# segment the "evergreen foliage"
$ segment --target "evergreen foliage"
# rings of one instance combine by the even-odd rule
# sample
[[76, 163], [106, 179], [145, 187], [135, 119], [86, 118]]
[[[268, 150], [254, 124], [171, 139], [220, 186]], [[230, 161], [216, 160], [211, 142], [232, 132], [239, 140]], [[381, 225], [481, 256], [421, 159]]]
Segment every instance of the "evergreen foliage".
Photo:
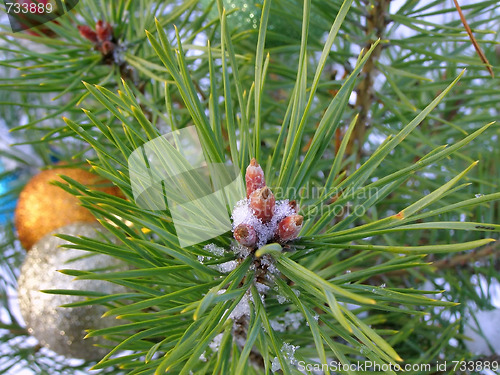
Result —
[[[71, 179], [60, 186], [78, 198], [120, 243], [88, 238], [67, 238], [79, 249], [111, 255], [130, 264], [130, 271], [88, 272], [60, 270], [79, 279], [100, 279], [128, 287], [129, 293], [88, 297], [77, 305], [102, 304], [123, 323], [115, 327], [89, 332], [89, 336], [103, 335], [117, 343], [99, 363], [74, 365], [29, 342], [10, 299], [23, 256], [12, 225], [2, 227], [1, 337], [2, 349], [0, 373], [20, 364], [38, 373], [72, 373], [91, 367], [104, 373], [263, 374], [280, 369], [283, 374], [298, 374], [297, 361], [350, 364], [365, 360], [380, 364], [434, 363], [438, 360], [486, 359], [468, 351], [463, 342], [464, 318], [477, 309], [492, 309], [491, 287], [498, 283], [497, 241], [500, 230], [498, 123], [500, 94], [497, 82], [476, 52], [456, 9], [449, 1], [405, 0], [396, 11], [389, 0], [263, 0], [258, 30], [236, 25], [229, 18], [243, 1], [82, 0], [75, 9], [47, 26], [45, 34], [1, 32], [0, 113], [17, 145], [0, 151], [0, 156], [15, 161], [20, 167], [0, 175], [33, 171], [33, 164], [48, 169], [55, 160], [89, 169], [113, 182], [127, 199], [89, 190]], [[152, 212], [135, 204], [128, 169], [128, 158], [134, 150], [164, 133], [195, 125], [207, 161], [232, 164], [243, 173], [254, 156], [265, 170], [267, 183], [280, 199], [296, 199], [305, 220], [300, 239], [287, 245], [269, 244], [225, 274], [216, 266], [238, 259], [231, 247], [232, 232], [197, 245], [180, 248], [169, 210]], [[498, 1], [472, 1], [461, 9], [495, 76], [499, 75]], [[94, 26], [99, 19], [112, 24], [116, 51], [107, 57], [79, 33], [77, 25]], [[220, 257], [207, 250], [210, 242], [226, 250]], [[17, 195], [22, 186], [15, 186], [9, 194]]]

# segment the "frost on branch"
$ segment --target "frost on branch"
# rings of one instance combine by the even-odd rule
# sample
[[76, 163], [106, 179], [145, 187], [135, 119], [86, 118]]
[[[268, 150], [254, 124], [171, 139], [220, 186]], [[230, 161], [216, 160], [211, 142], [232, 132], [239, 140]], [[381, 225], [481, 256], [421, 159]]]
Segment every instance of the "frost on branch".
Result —
[[[252, 257], [252, 263], [250, 268], [254, 274], [254, 284], [263, 306], [266, 304], [266, 295], [272, 290], [269, 285], [274, 282], [274, 277], [281, 277], [273, 257], [269, 253], [258, 257], [254, 253], [266, 244], [276, 242], [285, 245], [297, 238], [303, 224], [303, 217], [298, 214], [297, 202], [293, 201], [276, 199], [271, 189], [266, 185], [263, 170], [253, 158], [247, 169], [245, 178], [247, 190], [247, 197], [237, 202], [232, 211], [232, 228], [235, 241], [231, 245], [230, 249], [237, 259], [218, 264], [209, 266], [223, 273], [228, 273], [236, 269], [238, 265], [248, 257]], [[249, 324], [250, 316], [256, 305], [250, 290], [248, 290], [227, 317], [233, 321], [232, 328], [232, 338], [241, 348], [245, 345]], [[297, 331], [303, 323], [304, 319], [301, 313], [287, 311], [279, 314], [269, 321], [272, 329], [277, 332]], [[283, 356], [291, 365], [295, 364], [294, 352], [299, 347], [285, 343], [281, 350]], [[224, 257], [224, 249], [210, 243], [203, 248], [216, 257]], [[222, 336], [218, 335], [209, 346], [214, 354], [218, 350]], [[288, 298], [277, 293], [277, 299], [280, 304], [291, 302]], [[278, 371], [281, 367], [276, 357], [272, 365], [274, 371]], [[200, 261], [211, 260], [211, 257], [200, 256]], [[252, 355], [257, 359], [260, 355], [252, 351]], [[222, 289], [217, 293], [224, 294], [227, 289]]]

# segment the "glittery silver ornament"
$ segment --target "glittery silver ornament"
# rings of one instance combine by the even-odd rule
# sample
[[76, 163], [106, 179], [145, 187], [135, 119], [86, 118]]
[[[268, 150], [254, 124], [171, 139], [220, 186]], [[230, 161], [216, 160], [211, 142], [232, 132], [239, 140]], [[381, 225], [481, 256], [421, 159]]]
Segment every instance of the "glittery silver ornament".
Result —
[[61, 269], [92, 270], [114, 268], [125, 269], [124, 263], [112, 257], [69, 248], [59, 247], [70, 243], [53, 235], [57, 233], [74, 236], [83, 236], [96, 239], [98, 232], [104, 232], [103, 226], [93, 223], [74, 223], [59, 229], [44, 237], [34, 245], [23, 263], [18, 283], [18, 292], [21, 311], [29, 332], [39, 340], [40, 344], [60, 354], [70, 357], [88, 360], [99, 360], [109, 351], [94, 344], [111, 344], [100, 337], [84, 338], [87, 329], [99, 329], [113, 326], [118, 324], [113, 317], [101, 318], [102, 314], [108, 309], [101, 305], [67, 308], [59, 306], [83, 300], [85, 297], [43, 293], [39, 290], [66, 289], [85, 291], [96, 291], [107, 294], [111, 294], [124, 292], [125, 288], [108, 282], [97, 280], [76, 280], [71, 276], [65, 275], [56, 271]]
[[[270, 16], [268, 22], [267, 30], [275, 34], [268, 34], [266, 38], [266, 46], [277, 46], [284, 43], [284, 39], [300, 41], [302, 25], [301, 24], [301, 17], [297, 18], [292, 17], [290, 13], [290, 5], [293, 5], [292, 9], [302, 9], [303, 5], [303, 1], [293, 0], [274, 0], [272, 4]], [[249, 31], [255, 31], [252, 36], [256, 38], [263, 6], [263, 0], [223, 0], [222, 2], [227, 14], [227, 23], [230, 30], [234, 30], [238, 32]], [[310, 29], [309, 31], [313, 38], [319, 39], [324, 31], [322, 27], [318, 27], [319, 16], [316, 14], [311, 14]], [[208, 20], [217, 19], [219, 16], [216, 1], [212, 6], [208, 14]], [[205, 9], [212, 4], [212, 0], [201, 0], [202, 9]]]
[[[238, 29], [238, 31], [249, 30], [256, 30], [259, 28], [260, 18], [263, 0], [223, 0], [223, 5], [227, 12], [232, 12], [227, 15], [227, 22], [231, 30], [232, 29]], [[218, 11], [216, 1], [212, 6], [209, 15], [210, 19], [218, 18]], [[211, 3], [211, 0], [202, 0], [201, 3], [204, 8], [208, 7]]]

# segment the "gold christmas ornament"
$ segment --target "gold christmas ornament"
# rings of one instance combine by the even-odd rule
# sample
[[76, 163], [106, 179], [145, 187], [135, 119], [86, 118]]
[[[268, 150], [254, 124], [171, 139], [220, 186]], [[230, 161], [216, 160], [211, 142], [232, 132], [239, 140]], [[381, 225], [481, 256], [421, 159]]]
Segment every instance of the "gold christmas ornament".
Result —
[[84, 185], [90, 189], [102, 191], [120, 197], [120, 191], [108, 181], [99, 176], [79, 168], [56, 168], [49, 170], [43, 171], [36, 175], [29, 181], [20, 194], [15, 213], [15, 224], [21, 244], [27, 251], [46, 234], [69, 224], [77, 222], [92, 222], [96, 220], [90, 211], [80, 205], [78, 199], [57, 186], [51, 184], [51, 181], [63, 181], [60, 175], [67, 176]]
[[88, 329], [101, 329], [117, 325], [117, 320], [111, 317], [101, 318], [108, 308], [101, 305], [92, 305], [66, 308], [60, 306], [85, 300], [83, 296], [44, 293], [39, 291], [57, 289], [100, 292], [106, 294], [126, 293], [126, 288], [109, 282], [98, 280], [73, 280], [74, 278], [56, 271], [63, 269], [73, 269], [87, 271], [99, 269], [124, 270], [129, 269], [123, 262], [107, 255], [93, 253], [75, 249], [59, 247], [70, 243], [54, 236], [55, 233], [96, 238], [99, 232], [104, 232], [104, 228], [96, 223], [74, 223], [47, 235], [34, 245], [23, 263], [18, 283], [18, 295], [21, 311], [29, 333], [39, 340], [41, 345], [67, 357], [89, 360], [99, 360], [110, 350], [95, 345], [114, 345], [100, 336], [84, 339]]

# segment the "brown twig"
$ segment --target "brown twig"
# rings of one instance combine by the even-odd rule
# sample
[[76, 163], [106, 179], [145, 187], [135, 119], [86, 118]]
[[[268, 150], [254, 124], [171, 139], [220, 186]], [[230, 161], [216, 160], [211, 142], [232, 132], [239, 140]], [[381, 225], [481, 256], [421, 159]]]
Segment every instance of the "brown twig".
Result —
[[443, 259], [433, 263], [432, 266], [437, 269], [445, 269], [454, 268], [458, 266], [464, 266], [470, 263], [473, 263], [477, 261], [485, 258], [491, 255], [499, 256], [493, 252], [498, 248], [499, 241], [493, 243], [482, 248], [476, 249], [474, 251], [467, 253], [458, 255], [448, 259]]
[[454, 0], [454, 3], [457, 10], [459, 14], [460, 18], [469, 37], [475, 49], [481, 60], [485, 65], [492, 78], [494, 78], [494, 73], [492, 69], [491, 65], [481, 49], [471, 30], [465, 17], [457, 0]]
[[[366, 130], [369, 126], [370, 118], [369, 113], [374, 100], [373, 89], [374, 80], [377, 73], [375, 63], [381, 55], [382, 47], [380, 43], [372, 53], [366, 62], [362, 72], [362, 79], [356, 90], [357, 95], [355, 107], [359, 114], [358, 125], [354, 128], [352, 136], [347, 146], [347, 155], [353, 154], [354, 144], [357, 143], [358, 149], [358, 159], [361, 155]], [[366, 19], [365, 33], [368, 40], [364, 50], [370, 49], [373, 39], [382, 38], [387, 24], [386, 15], [390, 4], [390, 0], [376, 0], [370, 9]]]
[[[458, 267], [463, 267], [490, 256], [500, 257], [500, 252], [495, 252], [500, 246], [500, 240], [467, 253], [456, 255], [447, 259], [442, 259], [431, 264], [428, 266], [436, 270], [451, 269]], [[400, 277], [408, 275], [408, 270], [404, 269], [389, 272], [372, 277], [372, 281], [379, 282], [381, 278]]]

